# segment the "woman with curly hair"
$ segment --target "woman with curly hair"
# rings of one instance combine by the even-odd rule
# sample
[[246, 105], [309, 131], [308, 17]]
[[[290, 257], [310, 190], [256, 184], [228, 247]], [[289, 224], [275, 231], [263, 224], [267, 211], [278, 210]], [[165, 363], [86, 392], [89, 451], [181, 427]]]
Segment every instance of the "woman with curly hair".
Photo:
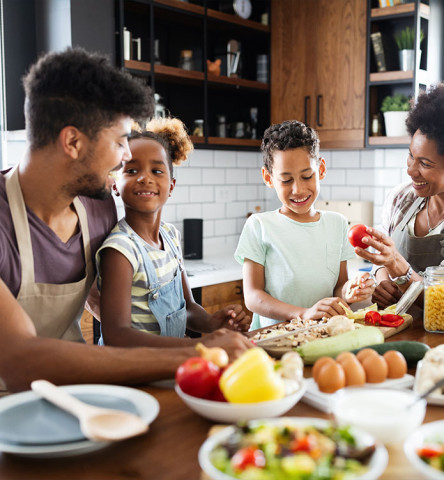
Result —
[[231, 305], [210, 315], [194, 301], [184, 268], [179, 233], [174, 226], [162, 221], [162, 209], [174, 189], [176, 181], [173, 175], [173, 165], [180, 165], [192, 150], [193, 146], [182, 122], [173, 118], [152, 119], [143, 130], [139, 129], [132, 132], [129, 142], [132, 158], [124, 163], [113, 188], [116, 194], [121, 196], [125, 207], [125, 217], [119, 221], [96, 255], [99, 275], [98, 285], [101, 292], [101, 312], [102, 344], [121, 346], [184, 347], [197, 343], [198, 339], [184, 339], [186, 328], [199, 332], [209, 332], [222, 327], [240, 331], [248, 329], [251, 320], [242, 310], [241, 305]]
[[269, 127], [265, 132], [261, 147], [264, 160], [262, 170], [263, 180], [268, 187], [274, 189], [282, 205], [278, 210], [256, 214], [249, 217], [243, 229], [235, 255], [236, 260], [243, 265], [244, 296], [247, 308], [254, 312], [252, 329], [300, 317], [304, 319], [319, 319], [345, 313], [342, 304], [361, 301], [372, 295], [374, 282], [366, 272], [353, 280], [348, 280], [347, 260], [354, 258], [353, 250], [347, 239], [348, 224], [346, 218], [338, 213], [316, 210], [314, 204], [319, 194], [320, 182], [326, 175], [325, 159], [319, 156], [319, 139], [316, 131], [297, 121], [287, 121]]
[[411, 141], [407, 161], [407, 172], [411, 179], [408, 183], [396, 187], [387, 197], [383, 212], [383, 224], [384, 234], [372, 228], [366, 229], [371, 236], [364, 238], [363, 242], [374, 248], [377, 252], [372, 252], [359, 248], [354, 249], [356, 253], [379, 267], [375, 273], [378, 284], [372, 299], [382, 307], [395, 303], [412, 282], [423, 279], [420, 274], [429, 266], [439, 265], [444, 259], [444, 84], [441, 83], [420, 95], [406, 122]]

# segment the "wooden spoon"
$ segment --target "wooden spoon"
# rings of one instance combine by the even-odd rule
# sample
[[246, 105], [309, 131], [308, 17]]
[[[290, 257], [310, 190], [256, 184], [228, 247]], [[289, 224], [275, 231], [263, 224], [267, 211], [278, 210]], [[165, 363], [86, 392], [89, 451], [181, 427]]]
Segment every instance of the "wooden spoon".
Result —
[[31, 389], [53, 404], [75, 416], [79, 419], [81, 432], [89, 439], [96, 441], [116, 441], [121, 440], [145, 433], [148, 429], [148, 425], [145, 420], [132, 413], [89, 405], [79, 400], [53, 384], [45, 380], [36, 380], [31, 383]]

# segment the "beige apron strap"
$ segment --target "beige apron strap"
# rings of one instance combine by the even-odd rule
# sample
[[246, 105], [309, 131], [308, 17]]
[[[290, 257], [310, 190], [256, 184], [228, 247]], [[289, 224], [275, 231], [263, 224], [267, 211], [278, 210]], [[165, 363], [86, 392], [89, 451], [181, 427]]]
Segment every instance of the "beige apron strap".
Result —
[[94, 274], [93, 261], [92, 263], [89, 229], [88, 224], [86, 210], [81, 202], [78, 197], [74, 197], [73, 203], [77, 213], [79, 219], [80, 227], [82, 234], [83, 243], [85, 260], [86, 266], [86, 275], [92, 279]]
[[34, 269], [34, 261], [31, 238], [28, 221], [26, 208], [19, 181], [18, 170], [18, 164], [14, 168], [5, 175], [5, 186], [15, 233], [21, 261], [22, 278], [22, 282], [27, 284], [35, 282]]

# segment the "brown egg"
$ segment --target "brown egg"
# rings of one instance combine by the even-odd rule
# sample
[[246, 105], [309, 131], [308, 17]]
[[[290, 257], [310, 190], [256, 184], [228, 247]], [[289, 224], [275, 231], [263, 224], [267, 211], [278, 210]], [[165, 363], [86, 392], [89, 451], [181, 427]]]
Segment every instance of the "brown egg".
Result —
[[338, 363], [334, 361], [333, 363], [327, 362], [321, 367], [318, 373], [317, 378], [317, 383], [320, 391], [326, 393], [333, 393], [345, 386], [345, 375], [343, 367]]
[[377, 354], [378, 355], [369, 355], [362, 361], [362, 365], [365, 371], [366, 377], [366, 382], [371, 383], [379, 383], [385, 381], [387, 378], [388, 370], [388, 366], [386, 360], [381, 355]]
[[318, 374], [322, 366], [326, 364], [327, 363], [335, 363], [335, 360], [331, 357], [329, 357], [325, 356], [318, 359], [316, 361], [313, 366], [312, 371], [312, 375], [313, 379], [317, 382]]
[[387, 363], [388, 367], [388, 378], [402, 378], [407, 372], [407, 363], [404, 356], [400, 352], [393, 350], [385, 352], [383, 356]]
[[356, 354], [357, 359], [362, 363], [365, 358], [370, 355], [373, 356], [378, 354], [376, 351], [370, 348], [365, 348], [361, 350]]
[[344, 360], [349, 359], [356, 359], [356, 356], [352, 353], [347, 351], [341, 353], [336, 357], [336, 361], [342, 364]]
[[344, 370], [346, 381], [346, 386], [357, 385], [361, 385], [365, 384], [366, 380], [366, 376], [365, 371], [362, 365], [355, 356], [343, 358], [340, 363]]

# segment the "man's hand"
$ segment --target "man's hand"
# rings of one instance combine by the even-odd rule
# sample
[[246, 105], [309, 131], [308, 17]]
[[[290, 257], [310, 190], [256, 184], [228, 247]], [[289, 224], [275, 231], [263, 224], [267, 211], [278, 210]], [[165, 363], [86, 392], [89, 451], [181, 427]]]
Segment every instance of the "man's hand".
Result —
[[211, 317], [212, 324], [217, 328], [226, 328], [237, 331], [243, 332], [248, 330], [251, 323], [251, 317], [244, 312], [241, 305], [237, 304], [232, 304], [234, 305], [229, 305], [218, 311], [214, 313]]
[[387, 307], [396, 303], [402, 295], [402, 292], [395, 283], [389, 280], [383, 280], [377, 286], [372, 296], [372, 302], [377, 303], [378, 307], [387, 308]]

